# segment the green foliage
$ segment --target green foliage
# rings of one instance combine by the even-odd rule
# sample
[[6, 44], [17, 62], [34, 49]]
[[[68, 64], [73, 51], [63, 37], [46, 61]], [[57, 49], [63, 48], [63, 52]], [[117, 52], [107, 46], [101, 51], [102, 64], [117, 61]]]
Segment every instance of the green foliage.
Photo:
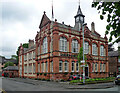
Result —
[[11, 59], [15, 59], [16, 61], [17, 57], [16, 55], [15, 55], [11, 55]]
[[110, 34], [109, 41], [110, 42], [112, 42], [114, 36], [115, 37], [115, 41], [113, 41], [114, 44], [116, 42], [117, 44], [120, 40], [120, 1], [118, 2], [104, 2], [101, 0], [99, 1], [101, 2], [94, 2], [92, 3], [92, 7], [97, 8], [97, 9], [99, 12], [97, 13], [100, 13], [100, 19], [103, 20], [105, 15], [107, 15], [107, 19], [108, 25], [106, 27], [106, 34]]
[[[88, 83], [92, 82], [93, 83], [94, 82], [101, 81], [105, 82], [103, 81], [114, 81], [115, 77], [110, 77], [106, 78], [100, 78], [90, 79], [86, 79], [85, 82]], [[73, 80], [69, 82], [72, 83], [82, 83], [83, 81], [84, 80], [79, 81], [81, 80]]]
[[[80, 64], [81, 66], [81, 62], [83, 59], [83, 47], [81, 47], [79, 53], [77, 57], [78, 61]], [[87, 59], [86, 55], [85, 54], [84, 57], [85, 63]]]
[[[18, 57], [20, 49], [20, 46], [19, 46], [16, 52], [17, 56], [16, 55], [17, 64], [19, 61], [19, 57]], [[28, 43], [25, 43], [21, 46], [23, 46], [23, 48], [28, 48]]]
[[4, 66], [5, 69], [7, 66], [14, 66], [13, 62], [6, 62]]

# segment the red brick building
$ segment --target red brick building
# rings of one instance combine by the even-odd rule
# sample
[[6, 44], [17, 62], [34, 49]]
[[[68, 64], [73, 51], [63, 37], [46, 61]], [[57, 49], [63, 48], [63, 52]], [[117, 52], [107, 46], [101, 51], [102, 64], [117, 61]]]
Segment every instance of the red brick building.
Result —
[[[44, 13], [41, 20], [40, 25], [39, 24], [40, 31], [38, 31], [36, 36], [35, 39], [35, 44], [33, 40], [31, 46], [31, 41], [29, 41], [29, 47], [28, 49], [24, 49], [21, 44], [19, 55], [19, 75], [23, 77], [37, 78], [46, 79], [55, 79], [53, 80], [60, 79], [68, 79], [69, 75], [74, 74], [78, 74], [79, 72], [79, 64], [77, 58], [78, 53], [83, 41], [81, 25], [82, 25], [81, 20], [81, 16], [84, 17], [79, 6], [77, 13], [75, 17], [75, 26], [73, 27], [69, 26], [71, 25], [66, 25], [63, 23], [58, 23], [56, 19], [54, 20], [56, 21], [51, 21], [47, 16], [45, 12]], [[100, 34], [95, 31], [95, 26], [93, 21], [91, 25], [91, 31], [86, 25], [84, 30], [85, 36], [85, 45], [84, 43], [85, 51], [84, 49], [87, 59], [86, 61], [87, 65], [85, 68], [85, 75], [91, 77], [91, 78], [104, 77], [108, 77], [108, 43], [106, 35], [104, 38], [100, 36]]]

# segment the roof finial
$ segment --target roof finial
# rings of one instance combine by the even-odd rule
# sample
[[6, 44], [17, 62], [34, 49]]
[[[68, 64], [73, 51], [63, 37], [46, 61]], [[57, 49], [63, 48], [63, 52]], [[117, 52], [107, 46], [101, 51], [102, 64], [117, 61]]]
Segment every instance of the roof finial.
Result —
[[54, 20], [54, 16], [53, 7], [53, 0], [52, 1], [52, 20]]
[[79, 7], [80, 5], [80, 0], [79, 1]]

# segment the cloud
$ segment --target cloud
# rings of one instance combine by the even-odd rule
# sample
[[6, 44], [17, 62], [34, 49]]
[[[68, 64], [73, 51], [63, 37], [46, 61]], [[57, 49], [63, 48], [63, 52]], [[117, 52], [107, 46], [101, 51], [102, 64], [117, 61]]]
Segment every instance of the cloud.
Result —
[[[52, 7], [51, 9], [52, 0], [4, 0], [0, 1], [0, 11], [2, 15], [0, 15], [0, 24], [2, 24], [2, 28], [0, 28], [0, 55], [5, 55], [3, 56], [9, 57], [14, 54], [15, 54], [17, 49], [20, 44], [20, 43], [24, 43], [28, 42], [29, 39], [35, 39], [35, 37], [38, 30], [39, 32], [39, 25], [44, 11], [46, 11], [47, 16], [51, 19], [52, 15]], [[76, 15], [78, 7], [78, 0], [53, 0], [54, 13], [55, 17], [58, 21], [62, 23], [63, 21], [68, 25], [74, 26], [75, 22], [74, 16]], [[98, 10], [91, 8], [91, 2], [93, 1], [87, 0], [82, 0], [80, 4], [81, 5], [81, 9], [83, 13], [85, 16], [85, 21], [88, 25], [89, 28], [91, 28], [91, 22], [93, 21], [95, 22], [96, 30], [96, 31], [104, 36], [104, 33], [106, 24], [106, 20], [102, 21], [99, 18]]]

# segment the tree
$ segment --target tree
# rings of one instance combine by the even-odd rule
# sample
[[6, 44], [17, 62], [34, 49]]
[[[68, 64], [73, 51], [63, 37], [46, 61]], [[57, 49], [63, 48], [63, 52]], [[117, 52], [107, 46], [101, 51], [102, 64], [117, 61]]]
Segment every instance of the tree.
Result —
[[[83, 47], [81, 47], [79, 53], [77, 57], [79, 65], [80, 74], [81, 76], [81, 68], [82, 70], [81, 65], [82, 63], [81, 62], [83, 59]], [[84, 61], [85, 59], [85, 64], [86, 66], [86, 62], [87, 58], [85, 54], [84, 59], [85, 57]], [[81, 79], [80, 78], [80, 80], [81, 80]]]
[[107, 15], [107, 19], [108, 25], [106, 27], [106, 31], [105, 32], [106, 34], [110, 34], [109, 41], [110, 42], [112, 42], [113, 38], [114, 36], [115, 38], [115, 40], [113, 42], [114, 44], [116, 42], [117, 44], [120, 40], [120, 1], [118, 2], [103, 2], [103, 0], [98, 0], [101, 2], [94, 2], [92, 3], [92, 7], [97, 8], [97, 10], [99, 10], [98, 14], [99, 12], [100, 14], [100, 19], [103, 20], [105, 15]]
[[11, 55], [11, 59], [15, 59], [16, 61], [17, 57], [16, 55], [15, 55]]
[[14, 63], [12, 62], [6, 62], [4, 66], [5, 69], [7, 66], [14, 66]]

